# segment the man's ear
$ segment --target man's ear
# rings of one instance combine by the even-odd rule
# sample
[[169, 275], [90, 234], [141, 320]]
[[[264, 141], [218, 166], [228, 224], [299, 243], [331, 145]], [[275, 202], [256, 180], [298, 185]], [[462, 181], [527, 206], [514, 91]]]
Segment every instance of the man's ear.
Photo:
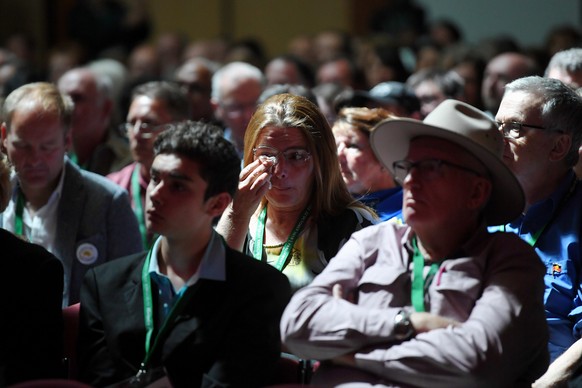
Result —
[[555, 138], [553, 142], [553, 147], [551, 151], [549, 156], [550, 160], [554, 162], [563, 160], [566, 156], [570, 150], [572, 142], [571, 135], [565, 134], [561, 134]]
[[221, 215], [230, 203], [232, 201], [232, 197], [226, 192], [222, 192], [213, 196], [206, 201], [206, 205], [207, 213], [213, 218]]
[[470, 197], [468, 201], [468, 207], [471, 209], [479, 209], [485, 207], [490, 197], [492, 188], [492, 184], [490, 180], [486, 178], [482, 177], [476, 177], [473, 186], [473, 190]]

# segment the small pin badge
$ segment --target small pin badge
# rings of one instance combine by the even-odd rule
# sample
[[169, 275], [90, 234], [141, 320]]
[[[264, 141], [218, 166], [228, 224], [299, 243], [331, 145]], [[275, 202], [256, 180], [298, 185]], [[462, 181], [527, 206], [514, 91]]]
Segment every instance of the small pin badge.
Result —
[[552, 274], [555, 278], [555, 276], [561, 274], [562, 270], [562, 269], [561, 265], [557, 263], [553, 263], [552, 266]]
[[77, 258], [79, 262], [85, 265], [90, 265], [96, 262], [98, 258], [98, 251], [96, 247], [92, 244], [88, 243], [83, 243], [78, 246], [76, 253]]

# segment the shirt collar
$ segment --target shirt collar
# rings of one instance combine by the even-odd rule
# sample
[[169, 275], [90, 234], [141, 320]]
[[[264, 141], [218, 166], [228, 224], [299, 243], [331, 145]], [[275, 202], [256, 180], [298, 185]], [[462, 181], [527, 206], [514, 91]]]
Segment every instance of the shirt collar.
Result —
[[[225, 281], [226, 277], [225, 272], [225, 247], [222, 239], [218, 233], [213, 230], [209, 243], [204, 253], [199, 267], [196, 273], [184, 284], [186, 288], [196, 283], [199, 279], [203, 279], [219, 281]], [[163, 236], [160, 236], [153, 244], [150, 262], [148, 271], [150, 275], [154, 273], [162, 277], [168, 277], [160, 272], [158, 260], [158, 255], [160, 243]]]

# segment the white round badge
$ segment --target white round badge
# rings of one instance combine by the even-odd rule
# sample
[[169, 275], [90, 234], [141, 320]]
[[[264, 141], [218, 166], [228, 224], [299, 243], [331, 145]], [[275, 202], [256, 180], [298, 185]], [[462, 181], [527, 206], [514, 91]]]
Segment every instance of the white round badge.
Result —
[[85, 265], [89, 265], [95, 263], [98, 258], [98, 251], [96, 247], [92, 244], [88, 243], [84, 243], [79, 245], [76, 252], [76, 255], [79, 262]]

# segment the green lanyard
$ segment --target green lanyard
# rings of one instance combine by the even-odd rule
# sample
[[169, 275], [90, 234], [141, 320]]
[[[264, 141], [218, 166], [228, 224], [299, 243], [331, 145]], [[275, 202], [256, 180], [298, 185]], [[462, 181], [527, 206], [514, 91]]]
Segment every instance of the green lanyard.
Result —
[[149, 269], [153, 248], [149, 250], [142, 271], [142, 285], [144, 305], [144, 320], [146, 329], [145, 350], [145, 356], [137, 376], [146, 372], [146, 368], [153, 354], [158, 347], [161, 340], [166, 335], [170, 328], [170, 324], [183, 308], [184, 304], [180, 302], [184, 299], [184, 293], [179, 294], [178, 299], [174, 303], [168, 315], [164, 321], [159, 331], [154, 340], [153, 345], [151, 343], [154, 330], [154, 314], [152, 293], [151, 278], [149, 273]]
[[[576, 187], [578, 180], [576, 177], [574, 177], [568, 191], [564, 195], [552, 215], [546, 223], [535, 233], [531, 236], [526, 236], [525, 240], [529, 245], [535, 248], [538, 240], [545, 230], [555, 219], [561, 211], [564, 206], [573, 193]], [[504, 232], [506, 231], [506, 226], [502, 224], [499, 228], [499, 231]]]
[[425, 262], [417, 244], [416, 235], [412, 240], [414, 250], [413, 253], [413, 276], [414, 276], [412, 284], [411, 297], [413, 306], [416, 312], [425, 312], [425, 302], [424, 300], [425, 286], [428, 288], [431, 282], [438, 270], [440, 264], [432, 263], [426, 278], [426, 285], [425, 284], [425, 279], [423, 275]]
[[20, 192], [17, 197], [15, 216], [14, 226], [14, 230], [15, 234], [20, 235], [18, 236], [24, 237], [23, 219], [24, 205], [24, 200], [23, 196]]
[[134, 212], [136, 216], [138, 222], [140, 233], [142, 237], [143, 245], [145, 249], [149, 249], [151, 244], [148, 242], [147, 233], [147, 229], [145, 223], [145, 218], [140, 194], [141, 188], [139, 180], [140, 176], [139, 172], [140, 166], [139, 164], [136, 164], [131, 177], [131, 182], [132, 196], [134, 204]]
[[[311, 205], [308, 205], [302, 213], [284, 245], [278, 258], [274, 266], [280, 271], [284, 269], [287, 263], [287, 259], [298, 237], [302, 231], [311, 212]], [[258, 217], [253, 255], [255, 259], [260, 260], [262, 259], [263, 249], [263, 242], [266, 219], [267, 211], [267, 206], [265, 205]]]

